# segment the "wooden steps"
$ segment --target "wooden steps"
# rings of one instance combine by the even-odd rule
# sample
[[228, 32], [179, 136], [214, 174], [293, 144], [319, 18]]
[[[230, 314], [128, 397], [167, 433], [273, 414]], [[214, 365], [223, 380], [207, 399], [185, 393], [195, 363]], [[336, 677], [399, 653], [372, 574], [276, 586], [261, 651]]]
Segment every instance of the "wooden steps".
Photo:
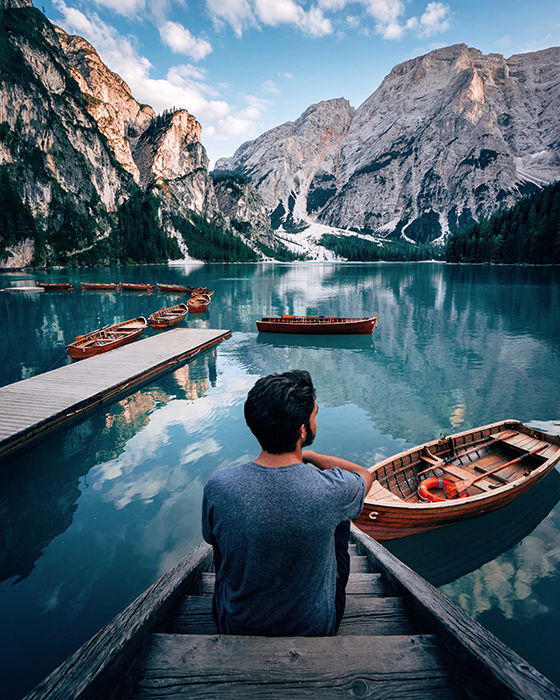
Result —
[[134, 697], [139, 698], [299, 698], [387, 697], [444, 698], [463, 697], [447, 670], [436, 636], [422, 633], [412, 620], [401, 597], [391, 595], [383, 574], [373, 571], [367, 557], [360, 554], [355, 544], [349, 546], [351, 571], [348, 583], [345, 613], [337, 636], [324, 638], [254, 637], [218, 635], [212, 615], [212, 596], [216, 574], [209, 572], [202, 573], [196, 594], [184, 595], [171, 625], [162, 633], [152, 634]]
[[216, 698], [252, 699], [257, 698], [315, 698], [326, 699], [363, 697], [437, 699], [461, 697], [449, 677], [435, 638], [428, 635], [380, 637], [280, 638], [153, 634], [142, 677], [136, 689], [135, 698], [183, 698], [208, 700]]

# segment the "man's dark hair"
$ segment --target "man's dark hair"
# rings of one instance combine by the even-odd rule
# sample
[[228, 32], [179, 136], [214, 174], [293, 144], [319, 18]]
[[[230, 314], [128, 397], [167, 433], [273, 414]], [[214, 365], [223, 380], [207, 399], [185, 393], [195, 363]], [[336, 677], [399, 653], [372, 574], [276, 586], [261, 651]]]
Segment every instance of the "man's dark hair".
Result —
[[263, 450], [273, 454], [279, 454], [294, 451], [298, 438], [298, 430], [301, 425], [308, 425], [315, 403], [315, 392], [309, 372], [302, 370], [292, 370], [279, 374], [273, 374], [259, 379], [249, 392], [244, 407], [244, 414], [248, 426], [257, 439]]

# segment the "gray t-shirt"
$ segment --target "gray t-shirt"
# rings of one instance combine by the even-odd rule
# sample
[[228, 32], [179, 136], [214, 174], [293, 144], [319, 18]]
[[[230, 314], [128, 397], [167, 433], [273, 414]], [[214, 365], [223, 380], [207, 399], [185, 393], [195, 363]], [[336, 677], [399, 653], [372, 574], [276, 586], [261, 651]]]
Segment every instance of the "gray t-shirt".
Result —
[[357, 516], [362, 510], [366, 484], [360, 475], [337, 468], [321, 471], [310, 465], [298, 463], [273, 469], [251, 462], [220, 469], [211, 476], [204, 489], [202, 527], [204, 539], [214, 547], [216, 569], [215, 608], [219, 632], [229, 634], [280, 636], [321, 636], [334, 634], [336, 577], [334, 530], [340, 522]]

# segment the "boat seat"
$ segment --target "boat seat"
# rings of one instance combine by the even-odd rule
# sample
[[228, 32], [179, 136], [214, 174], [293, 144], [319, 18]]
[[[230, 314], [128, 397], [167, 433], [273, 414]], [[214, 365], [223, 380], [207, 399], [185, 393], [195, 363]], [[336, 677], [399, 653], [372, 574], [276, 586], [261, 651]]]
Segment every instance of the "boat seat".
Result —
[[[477, 475], [459, 467], [454, 465], [448, 464], [443, 469], [444, 472], [461, 480], [470, 480]], [[482, 479], [472, 486], [486, 492], [493, 490], [497, 486], [486, 479]]]
[[381, 485], [381, 483], [376, 479], [372, 484], [371, 488], [366, 496], [366, 500], [373, 499], [371, 500], [388, 501], [397, 502], [402, 504], [404, 500], [394, 494], [388, 489]]

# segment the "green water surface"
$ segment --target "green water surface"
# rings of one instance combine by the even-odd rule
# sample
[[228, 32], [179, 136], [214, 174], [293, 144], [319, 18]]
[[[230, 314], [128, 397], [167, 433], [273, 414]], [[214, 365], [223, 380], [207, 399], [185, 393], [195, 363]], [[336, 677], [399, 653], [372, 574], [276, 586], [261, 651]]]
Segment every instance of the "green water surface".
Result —
[[[323, 264], [217, 264], [180, 268], [152, 267], [0, 274], [0, 287], [28, 284], [32, 281], [97, 281], [162, 282], [209, 286], [216, 291], [208, 313], [189, 317], [183, 326], [233, 329], [233, 338], [11, 460], [0, 469], [0, 679], [3, 699], [20, 697], [200, 541], [200, 509], [203, 484], [216, 468], [255, 456], [259, 447], [244, 425], [242, 406], [247, 392], [259, 376], [292, 368], [307, 368], [315, 381], [320, 409], [316, 449], [370, 465], [391, 454], [434, 437], [511, 417], [557, 432], [560, 428], [560, 277], [558, 268], [459, 266], [431, 263]], [[501, 511], [462, 524], [390, 543], [390, 548], [559, 685], [560, 573], [560, 475], [556, 470], [534, 491]], [[152, 294], [84, 292], [67, 293], [0, 293], [0, 386], [26, 378], [68, 361], [63, 347], [78, 334], [179, 302], [181, 297]], [[379, 324], [373, 336], [313, 337], [255, 333], [256, 318], [283, 313], [361, 316], [379, 312]]]

